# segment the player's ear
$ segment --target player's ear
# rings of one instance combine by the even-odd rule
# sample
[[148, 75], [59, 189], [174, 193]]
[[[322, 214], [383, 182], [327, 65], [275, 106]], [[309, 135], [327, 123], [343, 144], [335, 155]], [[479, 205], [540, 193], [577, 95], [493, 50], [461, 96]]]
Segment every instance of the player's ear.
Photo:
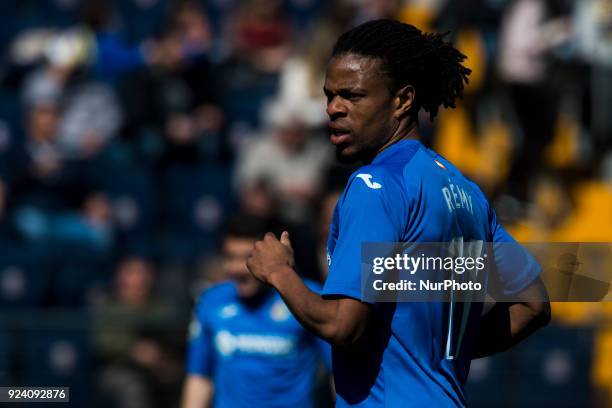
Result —
[[410, 110], [414, 105], [415, 97], [415, 88], [411, 85], [407, 85], [396, 91], [394, 100], [395, 106], [395, 111], [394, 116], [397, 120], [401, 120], [405, 116], [407, 115]]

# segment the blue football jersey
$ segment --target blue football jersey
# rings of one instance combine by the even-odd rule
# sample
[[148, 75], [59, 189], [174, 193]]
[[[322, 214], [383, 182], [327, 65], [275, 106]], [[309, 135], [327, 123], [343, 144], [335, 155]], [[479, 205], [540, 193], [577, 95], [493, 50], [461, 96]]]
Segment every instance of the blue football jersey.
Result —
[[[218, 408], [229, 407], [312, 407], [316, 371], [322, 361], [331, 366], [331, 350], [328, 344], [307, 332], [292, 315], [276, 291], [271, 290], [265, 300], [253, 309], [240, 301], [233, 283], [227, 282], [215, 286], [205, 291], [198, 301], [190, 329], [190, 337], [187, 364], [187, 373], [211, 378], [214, 383], [214, 406]], [[314, 282], [306, 282], [311, 289], [320, 292], [320, 288]]]
[[[322, 294], [326, 296], [341, 296], [362, 300], [361, 283], [361, 244], [367, 242], [450, 242], [454, 240], [493, 242], [515, 242], [497, 221], [494, 211], [479, 188], [465, 177], [448, 161], [416, 140], [402, 140], [381, 151], [371, 163], [360, 168], [352, 174], [335, 208], [327, 244], [329, 271]], [[463, 387], [470, 367], [470, 350], [482, 311], [482, 303], [416, 302], [374, 303], [383, 324], [376, 328], [365, 346], [333, 347], [333, 366], [338, 406], [381, 407], [460, 407], [467, 405]], [[502, 265], [497, 272], [506, 296], [525, 290], [540, 274], [539, 264], [524, 250], [521, 268], [515, 268], [519, 263], [513, 258], [512, 267], [504, 268], [503, 259], [495, 259]], [[504, 257], [502, 250], [494, 256]], [[462, 324], [452, 323], [459, 318]], [[454, 341], [460, 337], [461, 345]]]

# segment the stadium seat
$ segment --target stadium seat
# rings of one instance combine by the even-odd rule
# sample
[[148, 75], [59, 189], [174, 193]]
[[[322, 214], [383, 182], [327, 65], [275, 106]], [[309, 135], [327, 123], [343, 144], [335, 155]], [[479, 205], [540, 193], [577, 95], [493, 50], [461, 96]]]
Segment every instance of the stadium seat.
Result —
[[590, 395], [591, 352], [593, 344], [593, 331], [589, 328], [571, 328], [549, 327], [538, 332], [515, 349], [514, 353], [518, 376], [511, 395], [513, 396], [512, 406], [531, 408], [548, 406], [557, 408], [584, 407], [591, 406]]
[[515, 373], [511, 373], [510, 361], [507, 354], [500, 354], [494, 356], [473, 360], [471, 366], [470, 372], [466, 386], [466, 390], [469, 406], [475, 408], [480, 408], [497, 407], [501, 408], [509, 406], [504, 401], [500, 401], [499, 395], [507, 395], [512, 392], [511, 385], [508, 380], [508, 376]]
[[0, 261], [0, 307], [37, 306], [42, 303], [49, 286], [52, 272], [49, 263], [49, 253], [42, 249], [31, 246], [22, 246], [14, 243], [0, 242]]
[[322, 0], [311, 0], [307, 1], [295, 0], [289, 0], [285, 2], [285, 7], [288, 13], [291, 17], [291, 21], [298, 26], [300, 30], [304, 30], [308, 29], [311, 23], [319, 16], [326, 6], [326, 2]]
[[51, 292], [53, 304], [62, 307], [81, 307], [88, 304], [88, 300], [94, 288], [103, 286], [108, 278], [106, 274], [110, 270], [110, 258], [106, 259], [97, 255], [87, 260], [81, 260], [72, 258], [67, 262], [62, 262], [58, 263], [51, 286]]
[[4, 328], [0, 329], [0, 383], [5, 386], [8, 385], [13, 384], [14, 380], [13, 364], [12, 357], [14, 350], [13, 348], [14, 344], [14, 337], [12, 333]]
[[[477, 408], [500, 407], [500, 408], [583, 407], [590, 406], [590, 353], [593, 337], [592, 330], [585, 328], [562, 328], [553, 326], [538, 332], [510, 351], [482, 359], [473, 361], [467, 388], [469, 406]], [[499, 396], [505, 396], [502, 401]]]
[[95, 162], [88, 166], [88, 175], [89, 181], [96, 190], [105, 192], [111, 201], [113, 216], [120, 240], [126, 241], [133, 237], [148, 234], [154, 220], [155, 207], [154, 186], [153, 175], [145, 168], [138, 167], [131, 163], [131, 157], [122, 144], [114, 144], [105, 153], [105, 157], [101, 157]]
[[578, 185], [573, 193], [576, 201], [575, 210], [565, 223], [552, 233], [552, 241], [583, 242], [607, 242], [612, 240], [612, 207], [612, 189], [609, 183], [601, 182], [592, 180], [583, 182]]
[[224, 218], [231, 210], [234, 205], [231, 189], [231, 176], [229, 170], [222, 166], [202, 166], [194, 168], [190, 166], [174, 166], [165, 170], [163, 180], [165, 201], [163, 210], [164, 234], [161, 250], [172, 258], [188, 258], [197, 256], [200, 251], [208, 251], [214, 249], [217, 241], [219, 229]]
[[120, 0], [117, 4], [117, 9], [122, 18], [126, 34], [126, 40], [136, 44], [146, 38], [154, 35], [163, 27], [165, 19], [167, 15], [169, 1], [165, 0]]
[[70, 386], [70, 401], [77, 406], [84, 406], [77, 403], [86, 403], [88, 397], [91, 397], [90, 388], [91, 359], [86, 331], [69, 329], [63, 330], [33, 330], [28, 332], [20, 354], [24, 371], [21, 382], [30, 386]]
[[260, 109], [266, 99], [273, 96], [277, 90], [278, 86], [278, 76], [273, 74], [266, 74], [259, 72], [252, 68], [239, 65], [240, 64], [229, 64], [221, 69], [227, 73], [227, 78], [235, 78], [235, 80], [223, 84], [225, 88], [223, 103], [223, 108], [227, 116], [228, 123], [240, 121], [256, 127], [260, 124]]

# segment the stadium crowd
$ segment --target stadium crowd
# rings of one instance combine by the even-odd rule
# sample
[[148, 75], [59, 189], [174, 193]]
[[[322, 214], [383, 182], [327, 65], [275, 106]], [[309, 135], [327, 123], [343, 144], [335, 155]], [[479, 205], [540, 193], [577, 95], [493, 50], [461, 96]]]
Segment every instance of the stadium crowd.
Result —
[[[224, 279], [220, 249], [224, 223], [237, 212], [273, 218], [290, 231], [300, 273], [314, 280], [325, 280], [325, 237], [335, 202], [352, 169], [336, 163], [327, 134], [323, 81], [327, 59], [337, 35], [355, 24], [375, 18], [397, 18], [425, 30], [448, 31], [454, 44], [468, 56], [467, 66], [473, 70], [465, 97], [455, 109], [444, 110], [424, 131], [426, 143], [454, 163], [489, 195], [503, 223], [519, 242], [612, 242], [612, 5], [607, 0], [242, 0], [118, 0], [112, 1], [24, 0], [3, 4], [0, 28], [0, 231], [0, 381], [1, 385], [70, 384], [74, 402], [97, 400], [100, 406], [147, 407], [177, 406], [184, 369], [187, 328], [193, 303], [203, 288]], [[553, 305], [554, 327], [522, 355], [538, 362], [528, 378], [546, 394], [539, 398], [515, 377], [523, 368], [516, 359], [476, 361], [473, 368], [474, 406], [490, 406], [502, 389], [522, 384], [508, 406], [543, 406], [554, 397], [560, 407], [588, 400], [602, 407], [612, 403], [612, 306], [605, 303], [557, 303]], [[545, 356], [544, 349], [560, 332], [567, 341]], [[487, 373], [514, 372], [509, 385]]]

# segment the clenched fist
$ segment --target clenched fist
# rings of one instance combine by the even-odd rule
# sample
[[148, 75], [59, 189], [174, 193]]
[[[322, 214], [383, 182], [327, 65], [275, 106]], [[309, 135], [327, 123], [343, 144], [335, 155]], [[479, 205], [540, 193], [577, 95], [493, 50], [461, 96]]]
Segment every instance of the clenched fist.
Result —
[[289, 238], [288, 232], [284, 231], [281, 235], [280, 242], [273, 233], [269, 232], [264, 236], [264, 239], [255, 243], [253, 251], [247, 261], [247, 266], [252, 275], [259, 280], [270, 285], [270, 278], [273, 273], [281, 270], [287, 266], [293, 268], [295, 264], [294, 257], [294, 253]]

